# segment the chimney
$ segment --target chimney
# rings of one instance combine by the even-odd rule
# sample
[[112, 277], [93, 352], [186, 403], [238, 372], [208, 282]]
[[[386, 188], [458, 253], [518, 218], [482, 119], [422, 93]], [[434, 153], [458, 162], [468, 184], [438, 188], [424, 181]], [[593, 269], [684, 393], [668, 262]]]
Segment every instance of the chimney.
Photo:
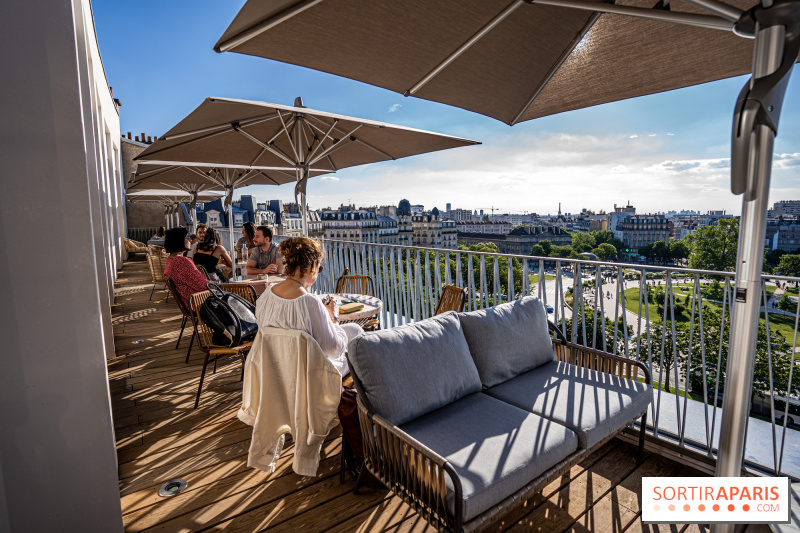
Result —
[[142, 143], [146, 142], [146, 137], [145, 133], [141, 133], [141, 141]]
[[139, 136], [135, 136], [135, 141], [139, 142]]
[[128, 132], [127, 135], [127, 137], [129, 140], [132, 139], [132, 135], [131, 132]]
[[151, 136], [148, 136], [147, 141], [148, 143], [152, 143], [152, 139]]

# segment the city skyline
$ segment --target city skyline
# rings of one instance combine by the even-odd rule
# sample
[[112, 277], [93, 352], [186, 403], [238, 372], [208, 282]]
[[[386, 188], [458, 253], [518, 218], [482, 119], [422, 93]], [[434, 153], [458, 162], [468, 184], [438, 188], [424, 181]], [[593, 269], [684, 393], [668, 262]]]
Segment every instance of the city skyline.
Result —
[[[171, 3], [132, 4], [98, 0], [93, 4], [99, 43], [109, 84], [115, 87], [114, 96], [121, 100], [121, 131], [160, 136], [209, 96], [231, 97], [291, 104], [298, 95], [311, 108], [389, 122], [482, 141], [482, 145], [353, 168], [310, 180], [308, 187], [310, 205], [337, 205], [350, 199], [366, 205], [388, 203], [392, 198], [414, 197], [417, 203], [434, 206], [442, 197], [454, 205], [494, 205], [510, 212], [530, 211], [547, 212], [560, 201], [565, 212], [576, 212], [584, 207], [595, 210], [630, 200], [641, 212], [721, 209], [739, 215], [742, 199], [730, 192], [729, 164], [732, 112], [745, 76], [549, 116], [509, 127], [493, 119], [441, 104], [402, 96], [386, 90], [304, 68], [239, 54], [217, 54], [210, 49], [244, 2], [222, 3], [200, 0], [187, 10]], [[795, 75], [789, 83], [776, 143], [770, 201], [800, 197], [800, 107], [800, 82]], [[276, 187], [252, 186], [246, 192], [293, 202], [293, 185]], [[169, 50], [163, 54], [153, 54], [149, 50]]]

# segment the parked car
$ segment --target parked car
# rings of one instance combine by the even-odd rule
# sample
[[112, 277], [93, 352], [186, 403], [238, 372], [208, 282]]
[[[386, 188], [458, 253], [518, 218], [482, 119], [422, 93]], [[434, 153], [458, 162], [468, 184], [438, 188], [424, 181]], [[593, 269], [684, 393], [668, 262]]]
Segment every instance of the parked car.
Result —
[[546, 308], [548, 314], [550, 314], [554, 313], [554, 309], [553, 306], [549, 305], [547, 305]]

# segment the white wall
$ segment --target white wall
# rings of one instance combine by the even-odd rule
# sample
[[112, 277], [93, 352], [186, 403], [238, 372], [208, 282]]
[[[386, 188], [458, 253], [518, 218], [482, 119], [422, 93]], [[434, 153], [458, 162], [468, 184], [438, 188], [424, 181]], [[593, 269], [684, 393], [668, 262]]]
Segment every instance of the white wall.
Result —
[[0, 336], [3, 340], [0, 385], [0, 531], [122, 531], [115, 445], [105, 358], [114, 356], [110, 309], [113, 298], [113, 283], [122, 258], [121, 176], [119, 169], [119, 118], [108, 89], [96, 43], [89, 0], [28, 0], [4, 4], [0, 27], [4, 43], [0, 50], [0, 105], [3, 172], [0, 205], [0, 289], [4, 305], [0, 306]]

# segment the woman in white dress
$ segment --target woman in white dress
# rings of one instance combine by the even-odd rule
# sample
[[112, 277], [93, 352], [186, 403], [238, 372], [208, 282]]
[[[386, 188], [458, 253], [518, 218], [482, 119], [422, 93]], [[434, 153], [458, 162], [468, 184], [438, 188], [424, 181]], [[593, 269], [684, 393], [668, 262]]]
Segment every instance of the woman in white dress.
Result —
[[364, 331], [358, 324], [339, 324], [337, 301], [333, 298], [326, 304], [317, 296], [308, 292], [323, 268], [321, 264], [324, 255], [318, 241], [303, 237], [286, 239], [280, 245], [279, 250], [283, 258], [287, 280], [267, 288], [257, 301], [256, 314], [259, 327], [274, 327], [301, 330], [312, 336], [343, 377], [350, 373], [344, 353], [350, 340]]

